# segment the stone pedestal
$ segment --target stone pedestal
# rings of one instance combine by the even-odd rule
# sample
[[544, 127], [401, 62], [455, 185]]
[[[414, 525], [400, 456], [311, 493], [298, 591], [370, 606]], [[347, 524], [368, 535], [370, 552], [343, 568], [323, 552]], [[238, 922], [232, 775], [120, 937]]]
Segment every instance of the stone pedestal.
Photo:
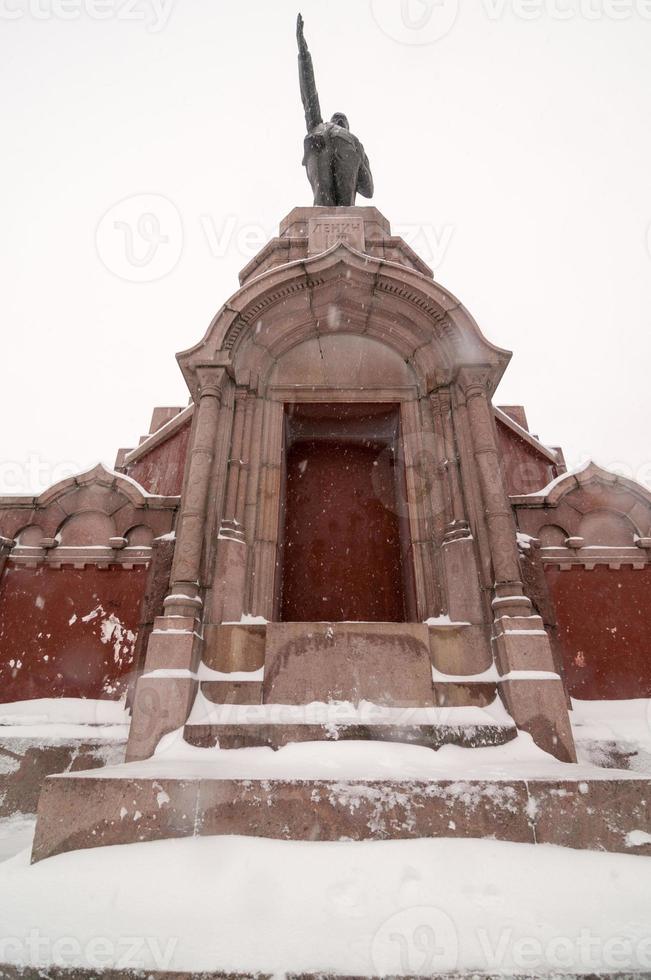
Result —
[[428, 629], [425, 625], [405, 624], [358, 624], [336, 623], [326, 624], [286, 623], [268, 625], [263, 694], [265, 703], [288, 704], [308, 704], [314, 701], [372, 702], [377, 704], [407, 707], [432, 705], [432, 680]]

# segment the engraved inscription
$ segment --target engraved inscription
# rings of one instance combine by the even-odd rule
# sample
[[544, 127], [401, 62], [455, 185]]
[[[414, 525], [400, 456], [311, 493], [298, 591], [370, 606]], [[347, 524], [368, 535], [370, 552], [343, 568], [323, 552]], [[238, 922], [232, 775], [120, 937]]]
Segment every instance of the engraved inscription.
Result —
[[323, 218], [310, 218], [308, 232], [308, 251], [310, 256], [326, 251], [338, 242], [345, 242], [362, 253], [365, 249], [365, 242], [364, 223], [363, 219], [347, 218]]

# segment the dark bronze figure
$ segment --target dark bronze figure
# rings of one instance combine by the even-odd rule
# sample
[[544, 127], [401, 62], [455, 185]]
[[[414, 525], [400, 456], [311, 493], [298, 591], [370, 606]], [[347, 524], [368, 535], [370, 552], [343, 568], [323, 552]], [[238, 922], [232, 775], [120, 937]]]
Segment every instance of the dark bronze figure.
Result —
[[297, 24], [297, 36], [299, 51], [299, 71], [301, 92], [308, 134], [304, 142], [305, 153], [303, 161], [314, 195], [314, 206], [354, 206], [357, 192], [367, 198], [373, 197], [374, 187], [369, 162], [361, 142], [350, 132], [347, 117], [342, 113], [335, 113], [329, 122], [323, 123], [312, 61], [304, 35], [304, 21], [299, 13]]

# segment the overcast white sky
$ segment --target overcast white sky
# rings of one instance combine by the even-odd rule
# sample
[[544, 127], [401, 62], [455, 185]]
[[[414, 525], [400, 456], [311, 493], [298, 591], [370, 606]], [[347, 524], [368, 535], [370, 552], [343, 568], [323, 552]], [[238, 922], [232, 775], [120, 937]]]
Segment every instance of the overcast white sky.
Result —
[[[298, 0], [0, 0], [0, 69], [3, 90], [2, 215], [0, 238], [2, 334], [0, 492], [35, 491], [100, 459], [112, 466], [118, 446], [135, 446], [156, 405], [187, 404], [188, 393], [173, 355], [198, 341], [215, 312], [237, 287], [236, 275], [294, 206], [312, 203], [301, 160], [304, 123], [298, 88], [294, 29]], [[436, 270], [436, 278], [464, 302], [491, 341], [515, 352], [495, 401], [525, 404], [532, 428], [549, 444], [563, 444], [570, 464], [592, 457], [651, 484], [650, 406], [651, 327], [651, 0], [301, 0], [324, 112], [345, 111], [371, 159], [376, 185], [375, 204]]]

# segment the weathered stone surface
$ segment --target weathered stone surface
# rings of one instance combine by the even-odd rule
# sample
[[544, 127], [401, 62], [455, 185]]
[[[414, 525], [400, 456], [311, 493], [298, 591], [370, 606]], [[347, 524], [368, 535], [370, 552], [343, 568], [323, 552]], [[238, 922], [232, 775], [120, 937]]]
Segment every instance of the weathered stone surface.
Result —
[[150, 757], [163, 736], [183, 726], [188, 717], [195, 699], [198, 684], [192, 675], [184, 676], [145, 676], [139, 678], [136, 689], [126, 757], [127, 761], [139, 760]]
[[427, 706], [433, 704], [433, 699], [428, 627], [416, 624], [369, 624], [335, 623], [330, 624], [270, 623], [267, 628], [267, 642], [265, 664], [264, 703], [305, 704], [315, 701], [370, 701], [377, 704], [403, 706]]
[[507, 709], [518, 727], [532, 735], [537, 745], [566, 763], [576, 761], [576, 755], [564, 691], [560, 678], [535, 680], [506, 678], [499, 683], [498, 687]]
[[255, 625], [205, 625], [202, 661], [212, 669], [224, 672], [254, 671], [260, 669], [264, 664], [266, 627]]
[[262, 682], [242, 681], [203, 681], [200, 688], [206, 699], [216, 704], [247, 704], [258, 705], [262, 703]]
[[373, 840], [433, 837], [492, 838], [507, 841], [554, 844], [576, 848], [597, 848], [634, 854], [651, 854], [651, 844], [641, 842], [638, 833], [649, 834], [651, 785], [648, 779], [597, 781], [501, 780], [363, 781], [220, 779], [175, 779], [105, 778], [72, 776], [48, 778], [41, 797], [32, 857], [33, 862], [69, 850], [129, 842], [189, 836], [233, 834], [296, 840]]
[[515, 727], [485, 725], [480, 726], [423, 725], [405, 723], [392, 725], [382, 724], [287, 724], [280, 722], [273, 724], [246, 724], [186, 725], [183, 736], [189, 744], [204, 748], [218, 746], [223, 749], [232, 749], [250, 747], [269, 747], [276, 749], [291, 743], [306, 741], [378, 741], [395, 742], [437, 749], [444, 745], [452, 744], [467, 748], [501, 745], [513, 739], [517, 733]]
[[0, 727], [0, 817], [8, 817], [18, 813], [28, 814], [36, 813], [41, 788], [47, 776], [57, 773], [72, 772], [119, 764], [124, 760], [126, 741], [93, 740], [89, 737], [82, 740], [12, 737], [3, 736]]

